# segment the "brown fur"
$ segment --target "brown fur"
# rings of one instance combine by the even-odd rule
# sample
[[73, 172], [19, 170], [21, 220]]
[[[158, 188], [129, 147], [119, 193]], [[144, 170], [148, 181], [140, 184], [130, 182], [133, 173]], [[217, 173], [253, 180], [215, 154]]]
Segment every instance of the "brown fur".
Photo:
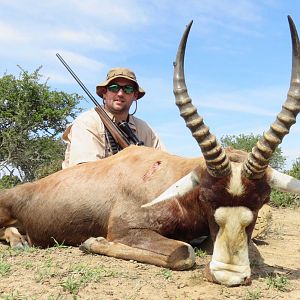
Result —
[[[24, 184], [11, 189], [0, 192], [0, 226], [5, 227], [17, 221], [24, 229], [29, 242], [34, 245], [42, 247], [53, 245], [55, 241], [71, 245], [79, 245], [92, 236], [105, 238], [86, 242], [82, 249], [92, 251], [97, 248], [99, 253], [129, 259], [133, 259], [176, 269], [182, 269], [193, 266], [193, 257], [190, 246], [179, 241], [189, 241], [200, 236], [210, 234], [215, 239], [218, 228], [213, 216], [216, 209], [221, 206], [247, 206], [254, 212], [254, 220], [260, 207], [268, 200], [270, 189], [265, 179], [251, 181], [245, 178], [242, 179], [245, 189], [243, 194], [238, 197], [232, 196], [227, 189], [230, 176], [219, 179], [211, 177], [207, 172], [203, 158], [183, 158], [150, 148], [131, 146], [113, 156], [103, 160], [83, 164], [60, 171], [36, 182]], [[165, 191], [168, 187], [195, 168], [200, 178], [200, 185], [183, 197], [160, 203], [149, 208], [141, 208], [141, 205], [149, 202]], [[245, 153], [228, 149], [229, 158], [240, 164], [245, 158]], [[250, 237], [255, 220], [247, 229], [247, 233]], [[129, 253], [127, 245], [133, 250]]]
[[[117, 214], [121, 221], [124, 215], [129, 215], [128, 222], [132, 222], [131, 218], [138, 215], [137, 211], [143, 211], [140, 206], [154, 198], [166, 188], [199, 164], [199, 159], [185, 159], [145, 147], [131, 147], [124, 150], [117, 155], [100, 161], [83, 164], [67, 169], [58, 172], [36, 182], [24, 184], [0, 193], [0, 226], [8, 226], [15, 218], [23, 225], [33, 244], [44, 247], [53, 244], [53, 238], [59, 242], [65, 242], [71, 245], [78, 245], [91, 236], [107, 236], [109, 218]], [[156, 166], [159, 160], [159, 166], [154, 171], [152, 166]]]

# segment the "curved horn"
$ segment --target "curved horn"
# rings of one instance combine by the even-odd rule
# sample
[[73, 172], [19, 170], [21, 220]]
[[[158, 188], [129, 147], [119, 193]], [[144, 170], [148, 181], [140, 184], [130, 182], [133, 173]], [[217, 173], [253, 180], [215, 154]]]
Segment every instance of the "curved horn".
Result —
[[197, 110], [193, 104], [188, 94], [184, 74], [184, 60], [186, 44], [189, 32], [193, 21], [191, 21], [187, 26], [184, 32], [180, 43], [178, 49], [176, 60], [174, 63], [173, 87], [176, 100], [176, 104], [180, 110], [180, 114], [185, 121], [187, 127], [189, 128], [201, 149], [207, 165], [208, 171], [213, 177], [221, 177], [229, 175], [231, 172], [230, 164], [227, 156], [224, 150], [217, 141], [214, 135], [211, 134], [208, 127], [204, 123], [202, 117], [198, 115]]
[[297, 194], [299, 195], [300, 193], [300, 180], [299, 180], [288, 175], [280, 172], [272, 168], [270, 168], [270, 175], [271, 175], [268, 181], [271, 187], [272, 187], [281, 191], [286, 192]]
[[296, 117], [300, 110], [300, 50], [298, 34], [292, 18], [288, 16], [289, 25], [291, 34], [292, 44], [292, 68], [290, 86], [286, 100], [282, 107], [281, 111], [277, 116], [276, 120], [270, 127], [270, 128], [257, 143], [248, 157], [243, 166], [243, 174], [250, 179], [257, 179], [263, 177], [264, 175], [270, 159], [276, 148], [282, 141], [285, 135], [289, 133], [289, 129], [296, 121]]
[[161, 202], [173, 199], [179, 197], [183, 196], [192, 190], [198, 185], [199, 185], [199, 178], [196, 171], [194, 170], [183, 177], [173, 184], [166, 190], [156, 198], [150, 202], [141, 206], [142, 207], [148, 207]]

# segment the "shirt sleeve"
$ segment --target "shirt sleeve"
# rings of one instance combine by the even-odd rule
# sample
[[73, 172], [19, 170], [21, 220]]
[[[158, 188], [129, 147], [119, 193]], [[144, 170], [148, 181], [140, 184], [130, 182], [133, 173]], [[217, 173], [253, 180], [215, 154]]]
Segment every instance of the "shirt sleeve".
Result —
[[106, 150], [105, 133], [104, 126], [102, 122], [96, 112], [89, 111], [79, 116], [66, 130], [63, 136], [63, 140], [67, 143], [67, 147], [65, 155], [65, 159], [62, 165], [62, 169], [78, 164], [86, 162], [93, 161], [101, 159], [105, 157]]
[[134, 116], [132, 121], [136, 124], [135, 125], [136, 134], [139, 139], [139, 140], [143, 141], [145, 146], [166, 151], [166, 148], [154, 130], [144, 121], [135, 117]]

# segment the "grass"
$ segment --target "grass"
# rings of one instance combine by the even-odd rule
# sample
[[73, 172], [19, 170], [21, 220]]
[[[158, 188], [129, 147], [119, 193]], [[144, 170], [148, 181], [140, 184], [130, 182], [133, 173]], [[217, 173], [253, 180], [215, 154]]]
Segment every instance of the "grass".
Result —
[[[62, 295], [54, 296], [51, 295], [47, 297], [47, 300], [65, 300], [70, 299]], [[75, 299], [75, 297], [72, 298]]]
[[170, 280], [172, 278], [172, 274], [173, 275], [171, 270], [167, 269], [161, 269], [157, 274], [157, 275], [161, 275], [163, 276], [165, 280]]
[[35, 264], [31, 261], [29, 261], [26, 260], [20, 264], [26, 269], [29, 270], [35, 267], [34, 266]]
[[82, 282], [88, 283], [89, 282], [99, 282], [101, 278], [108, 277], [118, 277], [121, 273], [109, 270], [108, 270], [102, 267], [89, 267], [88, 265], [84, 264], [77, 264], [72, 267], [70, 271], [81, 276], [82, 280]]
[[207, 252], [206, 251], [196, 247], [195, 246], [194, 251], [196, 256], [202, 258], [204, 258], [207, 254]]
[[29, 299], [27, 296], [23, 296], [21, 295], [17, 292], [11, 292], [13, 293], [5, 294], [1, 294], [0, 297], [1, 295], [1, 300], [34, 300], [35, 298], [30, 297]]
[[84, 287], [92, 282], [100, 282], [102, 278], [107, 277], [117, 277], [121, 274], [101, 267], [91, 267], [85, 264], [77, 264], [73, 266], [67, 271], [69, 275], [63, 282], [59, 283], [63, 290], [73, 295], [77, 295], [80, 289]]
[[271, 274], [266, 277], [266, 281], [268, 288], [272, 288], [283, 292], [288, 291], [289, 282], [286, 276], [277, 274]]
[[54, 245], [51, 247], [47, 248], [48, 251], [51, 251], [57, 249], [61, 249], [70, 248], [70, 246], [65, 245], [63, 240], [62, 244], [61, 242], [60, 244], [56, 239], [52, 237], [52, 238], [54, 241]]
[[251, 290], [247, 289], [246, 296], [245, 295], [245, 300], [255, 300], [260, 299], [261, 295], [261, 291], [258, 289]]
[[[38, 298], [30, 296], [24, 296], [19, 293], [14, 291], [15, 292], [8, 293], [4, 293], [0, 294], [0, 299], [3, 300], [38, 300], [39, 298], [38, 296]], [[51, 295], [47, 297], [47, 300], [65, 300], [70, 299], [62, 295], [54, 296], [55, 295]], [[73, 299], [77, 299], [75, 298], [73, 297]]]
[[278, 207], [289, 208], [293, 208], [297, 206], [299, 206], [300, 202], [299, 195], [297, 195], [289, 193], [281, 192], [276, 190], [272, 190], [271, 195], [271, 202], [274, 206]]
[[2, 276], [6, 276], [10, 274], [12, 265], [11, 264], [7, 262], [2, 258], [0, 261], [0, 275]]
[[34, 277], [36, 282], [40, 283], [45, 281], [51, 278], [59, 276], [59, 268], [58, 264], [54, 264], [52, 260], [53, 259], [47, 258], [45, 262], [43, 262], [41, 266], [36, 268], [36, 272]]
[[75, 278], [75, 276], [69, 276], [71, 277], [67, 277], [67, 279], [59, 285], [63, 288], [63, 290], [68, 292], [74, 295], [77, 295], [79, 291], [79, 290], [83, 284], [80, 278]]
[[[99, 282], [104, 278], [109, 277], [120, 277], [122, 272], [112, 270], [108, 268], [86, 264], [73, 262], [70, 261], [68, 266], [63, 258], [57, 260], [51, 256], [55, 249], [63, 256], [66, 255], [59, 249], [70, 248], [58, 243], [53, 247], [43, 250], [37, 248], [19, 249], [7, 248], [3, 251], [0, 252], [0, 276], [8, 276], [12, 273], [12, 269], [15, 264], [21, 266], [33, 275], [35, 282], [43, 285], [58, 286], [62, 287], [59, 295], [54, 296], [52, 295], [47, 298], [50, 300], [55, 299], [57, 300], [70, 299], [70, 296], [74, 299], [77, 299], [78, 292], [83, 288], [92, 283]], [[0, 293], [0, 299], [15, 300], [36, 299], [31, 296], [29, 298], [23, 294], [19, 294], [17, 290], [12, 292]], [[31, 254], [36, 251], [38, 259], [35, 255]], [[8, 263], [9, 259], [13, 263]], [[62, 294], [62, 293], [66, 293], [70, 295]]]
[[19, 256], [21, 255], [34, 253], [38, 251], [40, 249], [38, 248], [33, 246], [31, 247], [27, 246], [23, 248], [10, 248], [10, 247], [5, 250], [6, 251], [1, 251], [1, 257], [12, 257]]

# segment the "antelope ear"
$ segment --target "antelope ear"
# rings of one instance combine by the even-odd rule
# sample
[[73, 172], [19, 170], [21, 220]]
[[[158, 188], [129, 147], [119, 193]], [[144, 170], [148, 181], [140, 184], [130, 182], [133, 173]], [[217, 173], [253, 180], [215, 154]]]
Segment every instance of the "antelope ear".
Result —
[[150, 202], [146, 204], [142, 205], [142, 207], [148, 207], [161, 202], [173, 199], [174, 198], [183, 196], [193, 189], [198, 185], [199, 185], [199, 178], [195, 170], [192, 171], [185, 176], [180, 179], [172, 185], [166, 190], [156, 198]]
[[288, 192], [298, 194], [300, 194], [300, 180], [286, 174], [280, 172], [270, 167], [269, 170], [268, 179], [269, 177], [268, 183], [269, 181], [270, 186], [274, 188], [284, 192]]

